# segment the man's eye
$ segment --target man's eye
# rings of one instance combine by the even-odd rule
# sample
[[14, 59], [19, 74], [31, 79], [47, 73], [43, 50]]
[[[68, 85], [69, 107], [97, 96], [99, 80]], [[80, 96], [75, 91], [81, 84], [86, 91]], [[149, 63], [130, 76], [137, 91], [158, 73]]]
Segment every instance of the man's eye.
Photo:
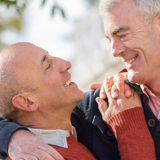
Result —
[[48, 70], [51, 66], [53, 64], [49, 63], [48, 62], [48, 67], [47, 65], [46, 70]]
[[118, 35], [118, 36], [120, 39], [125, 38], [126, 35]]

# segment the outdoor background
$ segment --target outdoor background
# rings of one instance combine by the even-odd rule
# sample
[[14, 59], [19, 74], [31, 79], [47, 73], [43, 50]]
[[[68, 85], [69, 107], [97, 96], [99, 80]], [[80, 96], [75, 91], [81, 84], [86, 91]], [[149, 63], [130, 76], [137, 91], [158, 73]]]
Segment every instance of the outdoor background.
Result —
[[98, 12], [98, 0], [30, 0], [0, 0], [0, 49], [7, 45], [18, 42], [25, 41], [33, 43], [47, 50], [51, 55], [56, 56], [67, 59], [73, 63], [72, 68], [70, 72], [72, 73], [72, 80], [78, 83], [80, 88], [84, 90], [84, 91], [88, 90], [88, 84], [95, 82], [101, 82], [107, 75], [111, 75], [119, 71], [122, 67], [119, 63], [119, 59], [113, 59], [112, 55], [111, 55], [109, 46], [104, 34], [102, 22]]

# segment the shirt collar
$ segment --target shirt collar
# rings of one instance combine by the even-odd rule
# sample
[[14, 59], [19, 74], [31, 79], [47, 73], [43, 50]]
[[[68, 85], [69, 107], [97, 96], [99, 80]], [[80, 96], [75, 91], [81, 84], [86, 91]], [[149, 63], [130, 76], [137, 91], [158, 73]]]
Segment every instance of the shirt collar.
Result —
[[142, 85], [140, 86], [143, 92], [149, 97], [157, 97], [146, 85]]
[[[54, 145], [65, 148], [68, 148], [67, 140], [67, 136], [68, 137], [72, 134], [67, 130], [63, 130], [59, 129], [53, 130], [40, 129], [28, 128], [29, 130], [40, 138], [46, 143], [49, 144]], [[76, 138], [76, 133], [75, 128], [72, 129], [73, 133], [75, 136]]]

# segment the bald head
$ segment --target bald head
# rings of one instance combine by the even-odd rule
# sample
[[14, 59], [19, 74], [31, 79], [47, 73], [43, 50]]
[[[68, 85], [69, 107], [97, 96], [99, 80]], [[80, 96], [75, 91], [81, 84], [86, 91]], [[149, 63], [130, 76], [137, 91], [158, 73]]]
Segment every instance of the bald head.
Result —
[[18, 43], [13, 44], [9, 46], [8, 46], [2, 50], [0, 52], [0, 56], [4, 55], [7, 56], [12, 57], [17, 55], [21, 55], [31, 51], [35, 48], [40, 48], [31, 43], [25, 42], [20, 42]]
[[5, 118], [14, 119], [15, 121], [15, 117], [17, 114], [17, 109], [13, 107], [12, 102], [12, 98], [17, 94], [22, 91], [27, 90], [33, 90], [39, 87], [35, 84], [37, 84], [37, 79], [39, 78], [36, 73], [39, 72], [38, 67], [36, 66], [40, 66], [41, 53], [46, 53], [46, 51], [38, 47], [33, 44], [25, 42], [21, 42], [23, 43], [17, 43], [9, 46], [3, 49], [0, 53], [0, 114]]
[[0, 65], [5, 65], [13, 67], [23, 63], [28, 59], [28, 62], [34, 55], [35, 54], [36, 56], [36, 52], [46, 52], [46, 51], [38, 47], [33, 44], [25, 42], [20, 42], [22, 43], [17, 43], [9, 46], [3, 49], [0, 53]]
[[[16, 74], [17, 81], [22, 82], [22, 85], [27, 84], [27, 83], [30, 79], [30, 75], [31, 71], [35, 71], [37, 70], [36, 66], [39, 65], [42, 53], [47, 53], [46, 51], [41, 48], [38, 47], [33, 44], [25, 42], [20, 42], [22, 43], [17, 43], [9, 46], [4, 49], [0, 52], [0, 68], [7, 71], [7, 72], [14, 73], [15, 76]], [[32, 79], [33, 77], [35, 75], [32, 75]]]

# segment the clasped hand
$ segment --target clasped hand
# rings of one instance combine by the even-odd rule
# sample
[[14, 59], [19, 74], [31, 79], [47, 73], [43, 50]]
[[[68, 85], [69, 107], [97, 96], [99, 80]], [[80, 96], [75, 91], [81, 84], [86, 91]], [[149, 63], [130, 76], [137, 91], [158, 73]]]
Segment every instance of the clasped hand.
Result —
[[[106, 78], [103, 83], [101, 87], [100, 96], [96, 98], [96, 100], [98, 104], [99, 112], [100, 110], [103, 119], [106, 123], [114, 116], [120, 112], [121, 112], [128, 109], [136, 107], [141, 107], [142, 105], [141, 106], [140, 96], [132, 89], [125, 83], [126, 75], [122, 74], [123, 73], [118, 73], [117, 75]], [[107, 99], [107, 101], [104, 100]], [[94, 86], [93, 84], [92, 87]]]

